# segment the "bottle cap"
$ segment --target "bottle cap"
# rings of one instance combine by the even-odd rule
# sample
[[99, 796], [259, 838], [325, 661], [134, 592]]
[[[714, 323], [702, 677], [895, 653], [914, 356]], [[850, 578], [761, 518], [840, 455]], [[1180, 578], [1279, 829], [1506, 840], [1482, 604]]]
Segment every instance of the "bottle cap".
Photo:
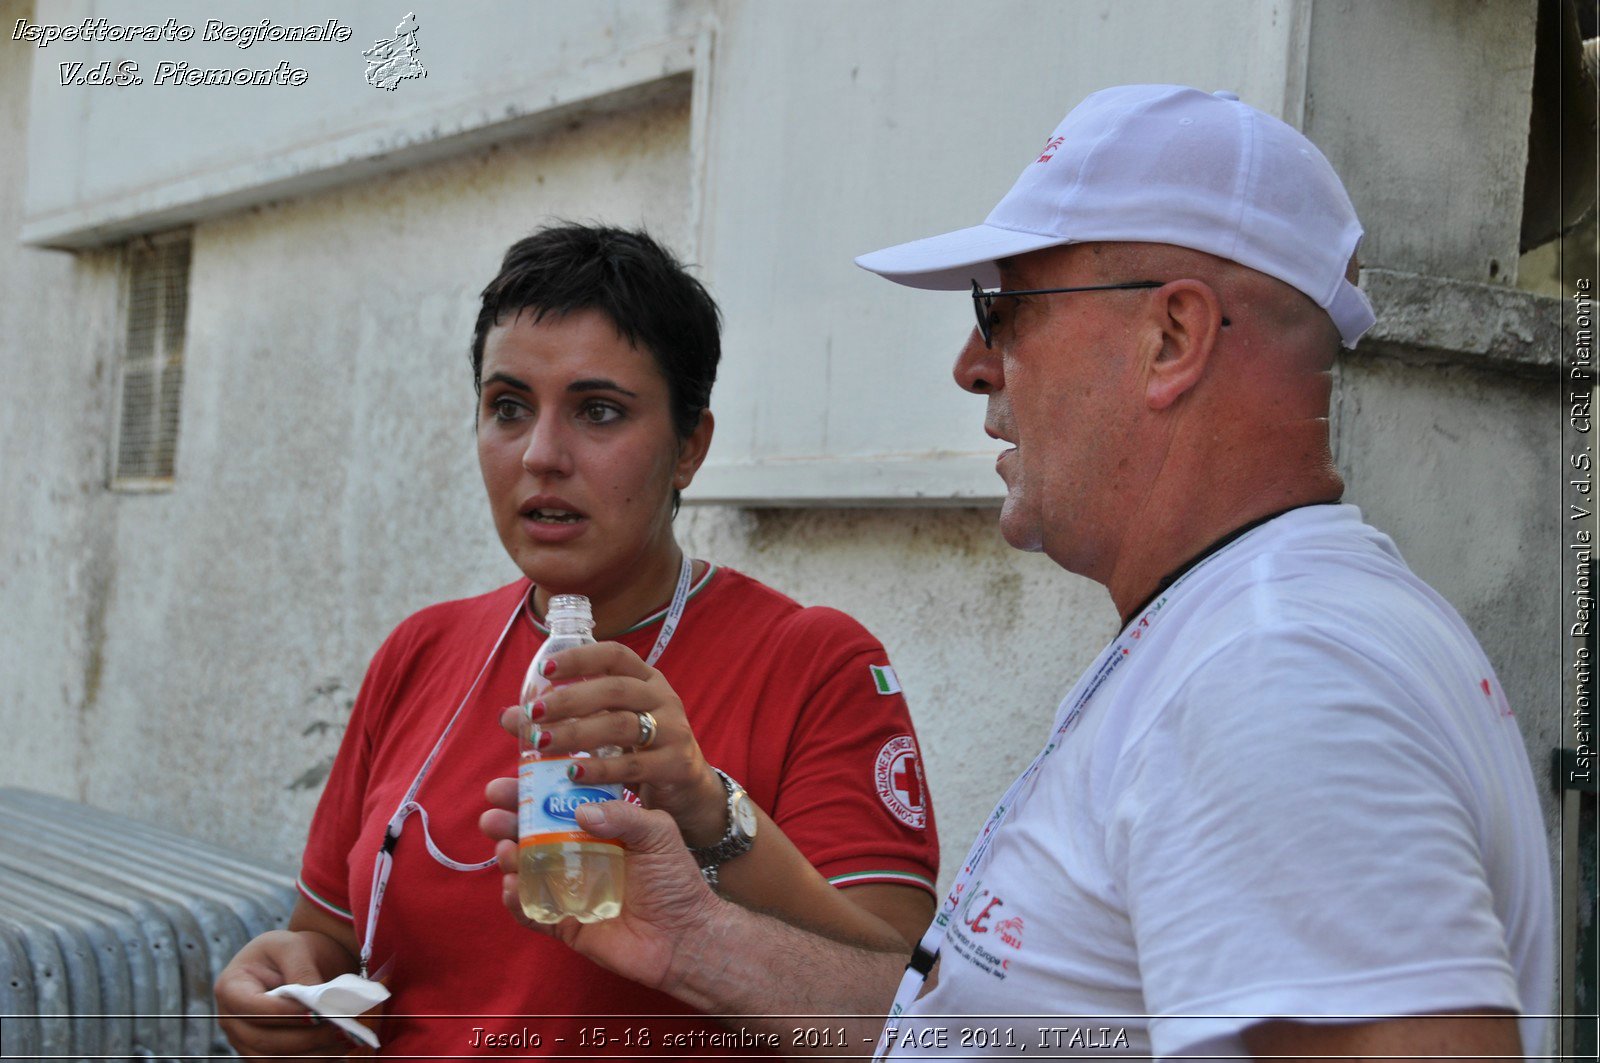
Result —
[[587, 626], [592, 626], [593, 622], [590, 600], [585, 595], [554, 595], [549, 600], [547, 608], [547, 621], [553, 624], [559, 621], [577, 621]]

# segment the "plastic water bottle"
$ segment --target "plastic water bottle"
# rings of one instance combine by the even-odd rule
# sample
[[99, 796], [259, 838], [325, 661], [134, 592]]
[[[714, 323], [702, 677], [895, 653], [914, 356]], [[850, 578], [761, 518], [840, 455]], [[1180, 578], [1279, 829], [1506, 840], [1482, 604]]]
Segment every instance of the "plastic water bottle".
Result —
[[[582, 804], [619, 798], [622, 787], [585, 785], [568, 780], [569, 765], [588, 754], [541, 756], [536, 748], [538, 727], [525, 728], [520, 743], [518, 774], [518, 815], [519, 837], [518, 882], [520, 904], [528, 919], [551, 924], [570, 917], [587, 924], [620, 914], [623, 890], [624, 856], [621, 844], [589, 835], [576, 823], [576, 811]], [[530, 664], [521, 695], [524, 710], [554, 685], [541, 673], [546, 659], [563, 650], [595, 642], [591, 606], [585, 595], [552, 595], [546, 614], [551, 633]], [[603, 747], [594, 752], [601, 756], [619, 753], [618, 747]]]

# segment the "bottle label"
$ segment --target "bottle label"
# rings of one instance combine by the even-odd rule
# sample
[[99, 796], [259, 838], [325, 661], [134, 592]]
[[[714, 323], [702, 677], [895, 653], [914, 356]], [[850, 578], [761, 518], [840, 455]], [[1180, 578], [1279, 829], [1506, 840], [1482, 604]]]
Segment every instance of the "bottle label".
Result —
[[518, 767], [518, 822], [520, 847], [563, 842], [593, 842], [621, 847], [620, 843], [607, 839], [598, 839], [581, 829], [576, 822], [577, 809], [587, 803], [619, 799], [622, 795], [621, 785], [588, 785], [571, 781], [566, 775], [570, 764], [580, 756], [554, 756], [540, 759], [524, 758]]

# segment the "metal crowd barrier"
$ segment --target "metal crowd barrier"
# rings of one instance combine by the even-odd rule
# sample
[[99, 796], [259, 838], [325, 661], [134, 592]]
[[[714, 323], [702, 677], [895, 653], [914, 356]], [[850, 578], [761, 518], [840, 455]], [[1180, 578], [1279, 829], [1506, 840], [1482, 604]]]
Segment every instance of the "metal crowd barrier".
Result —
[[9, 1058], [150, 1059], [232, 1054], [213, 1019], [212, 981], [240, 947], [256, 934], [284, 926], [295, 901], [292, 871], [76, 802], [15, 788], [0, 788], [0, 1055]]

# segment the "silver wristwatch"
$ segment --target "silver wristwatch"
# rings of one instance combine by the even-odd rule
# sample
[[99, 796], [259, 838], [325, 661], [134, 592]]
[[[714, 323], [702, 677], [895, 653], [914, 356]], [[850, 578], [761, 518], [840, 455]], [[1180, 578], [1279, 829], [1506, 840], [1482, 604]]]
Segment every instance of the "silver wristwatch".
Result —
[[718, 870], [720, 865], [750, 850], [753, 845], [758, 825], [757, 806], [743, 788], [722, 770], [712, 767], [724, 785], [727, 795], [728, 824], [722, 838], [711, 846], [690, 849], [707, 883], [715, 889], [718, 884]]

